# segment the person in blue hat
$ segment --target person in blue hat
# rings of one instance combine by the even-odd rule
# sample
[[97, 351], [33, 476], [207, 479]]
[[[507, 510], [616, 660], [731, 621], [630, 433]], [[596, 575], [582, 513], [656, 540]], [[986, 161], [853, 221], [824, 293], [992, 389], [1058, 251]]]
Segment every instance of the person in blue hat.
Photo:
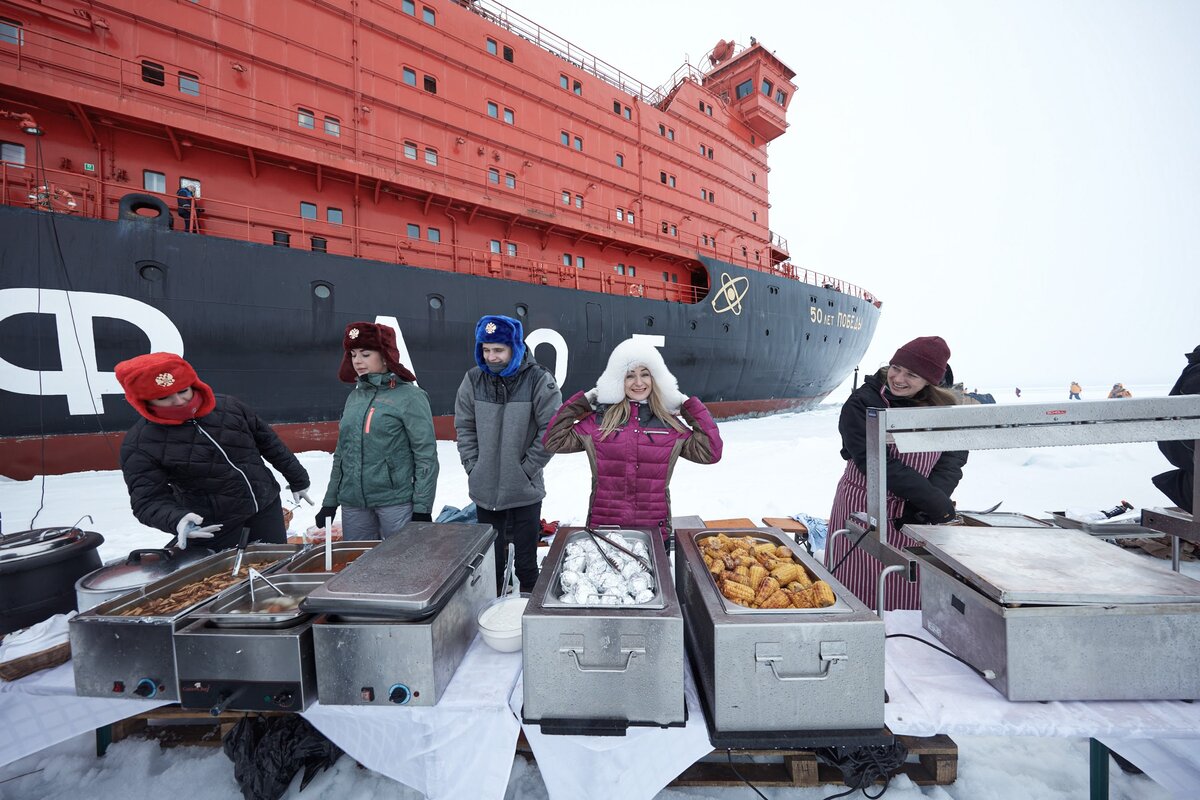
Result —
[[475, 366], [468, 370], [456, 394], [455, 423], [460, 460], [468, 476], [469, 497], [476, 503], [478, 521], [492, 525], [498, 533], [495, 545], [497, 589], [501, 589], [508, 542], [515, 544], [515, 570], [522, 592], [532, 591], [538, 577], [537, 546], [541, 525], [541, 503], [545, 496], [543, 470], [551, 456], [542, 443], [543, 434], [562, 401], [561, 392], [552, 374], [536, 361], [531, 350], [525, 346], [522, 322], [506, 316], [486, 315], [477, 322], [475, 334]]

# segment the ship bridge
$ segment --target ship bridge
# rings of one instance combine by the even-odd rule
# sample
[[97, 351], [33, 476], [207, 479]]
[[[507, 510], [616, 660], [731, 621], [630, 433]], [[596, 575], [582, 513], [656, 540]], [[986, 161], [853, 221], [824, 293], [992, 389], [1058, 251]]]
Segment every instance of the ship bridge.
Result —
[[713, 49], [708, 58], [714, 67], [704, 78], [703, 85], [725, 100], [729, 109], [759, 136], [768, 142], [785, 133], [787, 127], [786, 112], [797, 86], [790, 80], [796, 75], [794, 71], [752, 39], [752, 46], [739, 50], [734, 43], [721, 40]]

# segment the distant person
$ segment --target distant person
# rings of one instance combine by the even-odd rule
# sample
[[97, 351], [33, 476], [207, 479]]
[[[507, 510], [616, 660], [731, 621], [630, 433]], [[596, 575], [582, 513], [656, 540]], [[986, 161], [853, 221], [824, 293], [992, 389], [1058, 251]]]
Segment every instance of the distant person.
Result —
[[1069, 399], [1080, 400], [1082, 388], [1078, 382], [1074, 381], [1070, 384], [1069, 391]]
[[354, 322], [346, 327], [343, 339], [344, 356], [337, 375], [341, 381], [354, 384], [343, 409], [329, 482], [322, 506], [316, 517], [316, 526], [324, 529], [341, 505], [343, 539], [379, 539], [389, 537], [411, 521], [430, 521], [439, 471], [436, 443], [430, 405], [425, 391], [416, 385], [413, 373], [399, 361], [396, 334], [392, 327], [369, 322]]
[[184, 230], [188, 232], [197, 232], [196, 215], [196, 209], [194, 205], [194, 194], [192, 189], [187, 186], [181, 186], [176, 193], [177, 197], [177, 212], [184, 224]]
[[1108, 395], [1108, 399], [1123, 399], [1132, 398], [1132, 395], [1130, 391], [1124, 387], [1122, 383], [1116, 383], [1110, 391]]
[[[1152, 481], [1175, 505], [1193, 514], [1194, 458], [1194, 440], [1189, 440], [1159, 441], [1159, 449], [1167, 459], [1176, 469], [1155, 476]], [[1200, 394], [1200, 346], [1197, 346], [1190, 354], [1185, 354], [1188, 364], [1167, 396], [1195, 395]]]
[[180, 356], [169, 353], [151, 353], [118, 363], [114, 371], [129, 403], [142, 417], [129, 429], [120, 448], [120, 461], [134, 516], [145, 525], [176, 535], [175, 544], [184, 550], [191, 541], [216, 551], [237, 546], [243, 528], [249, 528], [251, 542], [285, 543], [286, 535], [279, 485], [263, 461], [267, 461], [287, 479], [294, 502], [308, 501], [309, 475], [276, 433], [242, 402], [232, 396], [217, 394], [199, 379], [193, 367]]
[[1015, 394], [1017, 398], [1021, 398], [1021, 390], [1018, 386], [1015, 389]]
[[474, 347], [475, 366], [467, 371], [456, 394], [454, 422], [460, 459], [468, 477], [468, 494], [475, 503], [478, 522], [491, 524], [498, 534], [494, 544], [497, 592], [501, 592], [509, 541], [515, 546], [515, 570], [522, 592], [532, 592], [539, 574], [537, 548], [541, 525], [541, 506], [546, 493], [542, 473], [551, 456], [541, 440], [552, 417], [562, 403], [561, 392], [552, 374], [535, 360], [532, 350], [525, 345], [522, 323], [508, 316], [483, 316], [476, 325]]
[[[888, 366], [865, 378], [863, 385], [853, 392], [842, 408], [838, 426], [842, 441], [841, 456], [847, 463], [837, 487], [829, 522], [830, 531], [845, 528], [851, 513], [867, 511], [866, 469], [867, 465], [866, 416], [867, 408], [902, 408], [956, 405], [956, 397], [940, 387], [951, 351], [941, 337], [931, 336], [914, 339], [897, 350]], [[906, 523], [944, 524], [957, 516], [951, 497], [960, 480], [968, 455], [967, 451], [900, 453], [893, 444], [887, 447], [888, 498], [885, 513], [887, 525], [886, 540], [897, 548], [917, 544], [899, 530]], [[882, 569], [880, 562], [859, 549], [850, 550], [851, 541], [842, 536], [834, 542], [830, 563], [837, 566], [844, 557], [845, 561], [834, 575], [857, 597], [874, 610], [876, 606], [877, 585]], [[887, 578], [887, 609], [915, 609], [920, 607], [919, 585], [892, 574]]]
[[592, 488], [586, 524], [590, 526], [610, 525], [657, 530], [668, 544], [672, 531], [669, 483], [678, 456], [700, 464], [714, 464], [721, 459], [723, 443], [710, 413], [698, 397], [683, 395], [657, 348], [644, 340], [631, 338], [618, 344], [611, 353], [605, 370], [591, 391], [575, 393], [557, 412], [543, 437], [547, 451], [555, 453], [586, 452], [591, 466]]

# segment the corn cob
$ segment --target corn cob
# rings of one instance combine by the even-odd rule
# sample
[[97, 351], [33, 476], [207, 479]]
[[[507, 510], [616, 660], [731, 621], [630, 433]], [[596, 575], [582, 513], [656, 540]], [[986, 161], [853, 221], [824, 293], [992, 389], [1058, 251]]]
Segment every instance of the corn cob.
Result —
[[786, 560], [792, 559], [793, 553], [789, 547], [782, 544], [776, 547], [776, 556], [781, 559]]
[[750, 588], [734, 581], [728, 580], [723, 580], [720, 587], [722, 595], [729, 599], [742, 605], [748, 605], [754, 600], [755, 594]]
[[756, 585], [754, 599], [757, 603], [761, 603], [773, 594], [780, 588], [779, 583], [772, 578], [766, 577], [760, 583]]
[[715, 576], [720, 575], [725, 569], [724, 560], [714, 559], [709, 566], [709, 571]]
[[777, 590], [762, 602], [759, 607], [765, 609], [771, 609], [788, 608], [792, 607], [789, 599], [782, 590]]
[[796, 580], [801, 570], [800, 566], [794, 563], [782, 563], [771, 571], [771, 576], [775, 578], [781, 585], [786, 585]]
[[756, 587], [766, 578], [768, 574], [767, 570], [758, 564], [754, 564], [748, 571], [752, 587]]

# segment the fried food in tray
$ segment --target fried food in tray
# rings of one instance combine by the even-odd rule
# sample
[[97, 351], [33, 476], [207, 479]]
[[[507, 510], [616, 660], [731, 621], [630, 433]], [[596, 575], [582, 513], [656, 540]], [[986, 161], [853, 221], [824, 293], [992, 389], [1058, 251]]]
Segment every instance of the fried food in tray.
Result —
[[836, 598], [829, 584], [820, 580], [814, 581], [804, 566], [796, 560], [790, 548], [749, 536], [731, 537], [722, 533], [698, 541], [700, 552], [712, 578], [724, 598], [747, 608], [777, 610], [826, 608], [836, 604]]
[[221, 591], [244, 579], [252, 567], [261, 570], [275, 563], [277, 559], [271, 559], [244, 562], [236, 576], [225, 571], [188, 584], [165, 596], [152, 599], [121, 611], [120, 616], [152, 616], [169, 615], [215, 595]]

